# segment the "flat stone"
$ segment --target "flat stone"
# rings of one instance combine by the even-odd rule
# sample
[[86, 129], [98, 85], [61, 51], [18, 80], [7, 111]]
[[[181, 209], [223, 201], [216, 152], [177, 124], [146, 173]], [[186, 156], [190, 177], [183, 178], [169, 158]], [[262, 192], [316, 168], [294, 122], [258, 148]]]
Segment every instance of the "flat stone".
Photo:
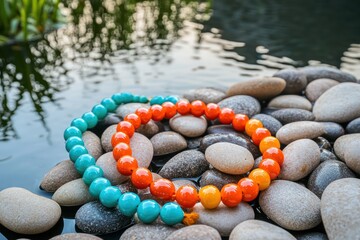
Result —
[[150, 138], [154, 136], [156, 134], [164, 130], [164, 127], [161, 122], [156, 122], [152, 120], [150, 120], [147, 124], [143, 125], [143, 123], [136, 131], [141, 134], [142, 134], [148, 138]]
[[325, 229], [329, 239], [357, 239], [360, 235], [360, 217], [359, 219], [360, 212], [360, 180], [355, 178], [343, 178], [333, 182], [327, 187], [323, 193], [321, 201], [321, 214]]
[[310, 101], [314, 102], [325, 92], [332, 87], [338, 84], [339, 84], [339, 82], [331, 79], [317, 79], [308, 84], [305, 91], [306, 96]]
[[34, 194], [27, 190], [22, 188], [13, 187], [5, 189], [0, 192], [0, 224], [12, 231], [21, 234], [37, 234], [45, 232], [52, 228], [57, 223], [61, 216], [61, 208], [55, 201]]
[[305, 74], [307, 79], [309, 83], [317, 79], [328, 78], [326, 79], [331, 79], [335, 80], [339, 82], [357, 82], [357, 79], [352, 75], [348, 73], [341, 71], [338, 69], [330, 67], [320, 66], [310, 66], [300, 69], [301, 72]]
[[345, 134], [345, 130], [344, 129], [340, 124], [332, 122], [319, 122], [323, 125], [324, 131], [325, 132], [322, 136], [327, 139], [331, 141], [335, 141], [336, 139]]
[[264, 221], [256, 220], [248, 220], [241, 223], [235, 227], [232, 231], [230, 235], [229, 240], [251, 240], [255, 239], [270, 240], [296, 240], [295, 237], [285, 230], [277, 226]]
[[259, 101], [254, 98], [250, 96], [242, 95], [238, 95], [236, 96], [229, 97], [219, 102], [218, 104], [220, 108], [230, 108], [237, 114], [239, 113], [248, 115], [250, 117], [261, 112], [261, 107]]
[[247, 172], [251, 169], [254, 164], [254, 160], [253, 156], [250, 151], [245, 148], [235, 144], [223, 142], [219, 142], [212, 145], [207, 148], [205, 152], [205, 158], [213, 167], [222, 172], [235, 175], [243, 174]]
[[315, 227], [321, 223], [320, 208], [320, 200], [316, 195], [306, 188], [294, 182], [283, 180], [273, 180], [270, 187], [260, 193], [259, 203], [262, 210], [269, 218], [282, 227], [288, 230], [293, 230], [297, 231], [310, 229]]
[[315, 117], [312, 112], [303, 109], [291, 108], [284, 108], [286, 109], [281, 109], [273, 112], [272, 111], [271, 116], [278, 120], [283, 124], [286, 124], [298, 121], [311, 121], [315, 120]]
[[184, 98], [185, 98], [190, 102], [197, 100], [201, 100], [202, 101], [206, 104], [211, 103], [217, 103], [224, 99], [226, 95], [225, 93], [219, 90], [211, 88], [202, 88], [198, 89], [193, 89], [188, 91], [183, 94]]
[[177, 132], [186, 137], [198, 137], [204, 134], [207, 128], [207, 122], [205, 118], [203, 117], [195, 117], [190, 115], [186, 115], [182, 116], [183, 115], [178, 115], [174, 117], [169, 121], [171, 129], [176, 132]]
[[261, 121], [264, 127], [268, 129], [271, 133], [272, 136], [275, 136], [278, 130], [283, 126], [280, 121], [279, 121], [275, 118], [269, 115], [265, 114], [257, 114], [252, 117], [253, 118]]
[[350, 122], [349, 123], [346, 127], [346, 132], [349, 133], [360, 133], [360, 118], [357, 118], [355, 119]]
[[103, 148], [105, 152], [111, 152], [113, 150], [113, 146], [111, 144], [111, 139], [112, 137], [116, 132], [117, 125], [112, 125], [105, 129], [105, 130], [101, 136], [101, 143]]
[[103, 153], [103, 151], [100, 139], [97, 135], [89, 131], [87, 131], [83, 133], [82, 138], [84, 142], [84, 144], [88, 151], [90, 155], [91, 155], [96, 159], [98, 159]]
[[282, 95], [272, 99], [268, 104], [268, 107], [271, 108], [276, 108], [280, 109], [285, 108], [295, 108], [302, 109], [306, 110], [311, 111], [312, 107], [312, 105], [310, 101], [303, 97], [296, 95]]
[[175, 231], [176, 231], [176, 228], [172, 227], [162, 224], [145, 224], [139, 223], [134, 225], [129, 228], [121, 235], [120, 240], [162, 240], [166, 239], [169, 235]]
[[284, 160], [279, 177], [281, 179], [295, 181], [297, 181], [305, 177], [311, 173], [320, 163], [320, 150], [316, 143], [312, 140], [306, 139], [301, 139], [293, 142], [286, 146], [283, 150], [284, 156]]
[[300, 94], [305, 88], [307, 84], [307, 79], [305, 74], [296, 69], [282, 69], [274, 74], [273, 77], [281, 78], [285, 80], [286, 81], [286, 85], [284, 90], [283, 90], [282, 94]]
[[74, 166], [73, 162], [69, 160], [66, 160], [59, 163], [54, 167], [46, 174], [41, 182], [40, 187], [47, 192], [54, 192], [60, 187], [66, 183], [81, 177], [81, 176], [77, 171]]
[[326, 149], [320, 149], [320, 162], [322, 162], [330, 160], [339, 160], [334, 153]]
[[354, 83], [342, 83], [333, 87], [320, 96], [315, 103], [313, 108], [313, 112], [315, 116], [317, 121], [326, 121], [340, 123], [348, 122], [360, 117], [360, 84]]
[[154, 150], [153, 146], [151, 142], [148, 138], [143, 135], [139, 133], [134, 133], [130, 140], [130, 146], [132, 150], [132, 156], [137, 159], [139, 168], [140, 167], [147, 168], [149, 167], [151, 162], [154, 155]]
[[229, 183], [238, 183], [239, 180], [245, 176], [243, 175], [232, 175], [221, 172], [215, 169], [210, 169], [212, 170], [208, 170], [202, 174], [200, 181], [200, 187], [203, 187], [207, 185], [213, 185], [217, 187], [218, 189], [222, 189], [223, 186]]
[[97, 160], [96, 165], [102, 168], [102, 169], [104, 173], [104, 177], [108, 179], [113, 185], [117, 185], [122, 183], [129, 179], [129, 177], [121, 174], [117, 171], [116, 162], [116, 161], [113, 156], [113, 152], [109, 152], [104, 154]]
[[90, 234], [80, 233], [67, 233], [65, 234], [59, 235], [52, 238], [49, 240], [101, 240], [101, 238], [95, 236]]
[[154, 152], [154, 156], [159, 156], [178, 152], [187, 148], [187, 143], [185, 139], [179, 134], [175, 132], [169, 131], [165, 131], [167, 132], [162, 132], [157, 134], [153, 136], [150, 140], [153, 146]]
[[359, 159], [360, 153], [360, 134], [350, 134], [342, 136], [335, 141], [334, 146], [335, 153], [341, 160], [345, 161], [346, 165], [357, 174], [360, 174], [360, 157]]
[[60, 206], [79, 206], [89, 202], [95, 200], [90, 194], [88, 190], [88, 186], [84, 183], [82, 179], [80, 178], [67, 183], [62, 186], [56, 191], [52, 197], [53, 200], [57, 202]]
[[234, 129], [231, 125], [214, 125], [207, 128], [207, 134], [214, 134], [218, 133], [225, 134], [234, 134], [236, 135], [240, 133]]
[[326, 234], [318, 232], [307, 232], [305, 233], [297, 234], [295, 235], [297, 239], [298, 240], [328, 240], [328, 238]]
[[286, 145], [294, 141], [301, 139], [312, 139], [320, 136], [324, 134], [324, 130], [323, 125], [317, 122], [305, 121], [297, 121], [299, 122], [295, 122], [284, 125], [276, 134], [276, 136], [282, 144], [286, 144]]
[[222, 239], [219, 233], [215, 228], [205, 225], [200, 224], [196, 224], [194, 225], [188, 226], [180, 229], [170, 234], [166, 239], [167, 240], [216, 240], [220, 240]]
[[116, 113], [119, 117], [124, 118], [129, 114], [131, 113], [135, 113], [136, 110], [141, 107], [149, 109], [150, 107], [150, 105], [149, 104], [137, 103], [126, 103], [128, 104], [123, 104], [119, 106], [116, 110]]

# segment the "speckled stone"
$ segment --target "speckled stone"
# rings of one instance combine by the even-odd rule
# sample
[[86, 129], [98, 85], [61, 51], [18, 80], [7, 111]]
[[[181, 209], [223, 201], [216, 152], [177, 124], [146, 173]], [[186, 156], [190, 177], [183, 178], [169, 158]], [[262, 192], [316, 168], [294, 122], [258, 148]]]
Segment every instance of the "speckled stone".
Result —
[[260, 193], [259, 202], [260, 206], [263, 211], [269, 218], [282, 227], [288, 230], [297, 230], [295, 231], [311, 229], [321, 223], [320, 208], [320, 200], [316, 195], [306, 188], [294, 182], [283, 180], [274, 180], [268, 189], [265, 190]]
[[276, 136], [282, 144], [288, 144], [294, 141], [301, 139], [312, 139], [320, 136], [324, 134], [324, 130], [323, 125], [317, 122], [305, 121], [298, 121], [300, 122], [295, 122], [287, 124], [280, 128], [276, 135]]
[[339, 179], [344, 178], [348, 178], [355, 177], [354, 173], [342, 162], [338, 161], [330, 160], [322, 163], [312, 172], [310, 176], [307, 184], [307, 188], [314, 193], [320, 198], [321, 198], [323, 192], [328, 185], [332, 182]]
[[327, 187], [323, 193], [321, 201], [321, 214], [325, 229], [329, 239], [358, 239], [360, 235], [360, 217], [359, 219], [360, 211], [360, 180], [355, 178], [343, 178], [345, 179], [340, 179], [333, 182]]
[[129, 179], [129, 177], [121, 174], [117, 171], [116, 165], [116, 161], [113, 156], [113, 152], [109, 152], [104, 154], [97, 160], [96, 165], [102, 168], [102, 169], [104, 173], [104, 177], [108, 179], [113, 185], [117, 185], [122, 183]]
[[240, 223], [247, 220], [254, 219], [255, 216], [254, 211], [250, 205], [242, 201], [238, 206], [231, 208], [226, 207], [222, 202], [216, 209], [209, 210], [204, 208], [201, 203], [197, 203], [194, 207], [193, 211], [199, 214], [199, 218], [197, 221], [198, 224], [202, 224], [207, 225], [214, 228], [219, 232], [221, 236], [225, 237], [230, 235], [231, 231]]
[[339, 84], [339, 82], [331, 79], [317, 79], [308, 84], [305, 91], [306, 96], [310, 101], [314, 102], [325, 92], [332, 87], [338, 84]]
[[105, 152], [111, 152], [113, 150], [113, 146], [111, 144], [111, 139], [113, 135], [114, 134], [116, 133], [116, 129], [117, 125], [112, 125], [105, 129], [105, 130], [101, 136], [101, 143], [103, 148]]
[[89, 131], [87, 131], [83, 133], [82, 138], [84, 142], [84, 144], [88, 151], [95, 159], [98, 159], [103, 153], [103, 151], [100, 139], [98, 136], [93, 133]]
[[121, 105], [116, 109], [116, 114], [122, 118], [125, 118], [128, 114], [133, 113], [139, 108], [142, 107], [146, 108], [150, 108], [150, 105], [141, 103], [129, 103]]
[[250, 151], [243, 147], [239, 146], [235, 144], [223, 142], [219, 142], [212, 145], [207, 148], [205, 152], [205, 158], [213, 167], [222, 172], [235, 175], [243, 174], [249, 171], [252, 167], [254, 163], [254, 159]]
[[320, 149], [320, 162], [322, 162], [330, 160], [339, 160], [334, 153], [326, 149]]
[[276, 77], [284, 79], [286, 81], [286, 85], [284, 90], [283, 90], [282, 94], [298, 94], [302, 92], [305, 88], [307, 84], [307, 80], [305, 74], [296, 69], [282, 69], [274, 74], [273, 76]]
[[190, 149], [198, 149], [200, 146], [200, 142], [201, 144], [202, 137], [197, 137], [199, 138], [188, 138], [186, 139], [187, 143], [187, 148]]
[[328, 238], [326, 234], [318, 232], [305, 232], [307, 233], [303, 233], [297, 234], [295, 235], [297, 239], [298, 240], [328, 240]]
[[80, 233], [67, 233], [65, 234], [59, 235], [52, 238], [49, 240], [100, 240], [102, 239], [98, 237], [90, 234]]
[[174, 184], [176, 190], [182, 186], [192, 186], [196, 188], [198, 188], [198, 186], [193, 182], [189, 180], [185, 179], [179, 179], [177, 180], [173, 180], [173, 184]]
[[349, 133], [360, 133], [360, 118], [357, 118], [348, 123], [348, 125], [346, 127], [346, 132]]
[[261, 107], [259, 101], [254, 98], [250, 96], [242, 95], [239, 95], [235, 96], [229, 97], [219, 102], [218, 104], [220, 108], [226, 108], [224, 107], [230, 108], [237, 114], [239, 113], [249, 115], [247, 116], [251, 117], [256, 114], [260, 113], [261, 109]]
[[78, 210], [75, 216], [75, 220], [76, 226], [84, 232], [93, 234], [98, 235], [110, 233], [115, 232], [126, 226], [130, 224], [132, 218], [129, 218], [120, 213], [116, 208], [107, 208], [100, 203], [96, 201], [95, 202], [91, 202], [84, 205]]
[[195, 117], [190, 115], [186, 115], [182, 116], [183, 115], [178, 115], [172, 118], [171, 118], [169, 122], [170, 126], [173, 131], [177, 132], [186, 137], [198, 137], [204, 134], [207, 128], [207, 122], [205, 118], [203, 117]]
[[200, 181], [200, 187], [202, 187], [208, 185], [213, 185], [217, 187], [218, 189], [222, 189], [223, 186], [229, 183], [236, 183], [245, 175], [232, 175], [221, 172], [215, 169], [210, 169], [212, 170], [208, 170], [202, 174]]
[[183, 94], [184, 98], [191, 102], [196, 100], [200, 100], [204, 102], [205, 104], [212, 103], [217, 103], [224, 99], [226, 95], [225, 93], [217, 89], [209, 88], [201, 88], [199, 89], [193, 89], [188, 91]]
[[279, 177], [281, 179], [295, 181], [299, 180], [305, 177], [311, 173], [320, 163], [320, 150], [316, 143], [312, 140], [306, 139], [301, 139], [296, 141], [295, 141], [286, 146], [283, 150], [284, 156], [284, 160]]
[[216, 229], [206, 225], [199, 224], [195, 224], [195, 225], [188, 226], [180, 229], [174, 232], [167, 237], [166, 240], [217, 240], [221, 240], [221, 237], [219, 233]]
[[154, 152], [154, 156], [159, 156], [177, 152], [183, 150], [187, 148], [187, 143], [184, 137], [183, 137], [179, 134], [175, 132], [169, 131], [165, 131], [167, 132], [162, 132], [157, 134], [153, 136], [150, 140], [153, 146]]
[[138, 191], [136, 187], [131, 183], [131, 180], [129, 180], [127, 181], [122, 183], [122, 184], [116, 186], [120, 189], [120, 190], [122, 193], [131, 192], [137, 193]]
[[175, 231], [177, 229], [163, 224], [145, 224], [139, 223], [134, 225], [129, 228], [121, 235], [120, 240], [162, 240], [166, 239], [169, 235]]
[[150, 138], [154, 136], [156, 134], [164, 130], [164, 127], [161, 122], [156, 122], [152, 120], [150, 120], [146, 125], [142, 124], [136, 131], [141, 134], [142, 134], [148, 138]]
[[253, 118], [261, 121], [264, 127], [266, 128], [271, 132], [272, 136], [275, 136], [278, 130], [283, 126], [280, 121], [279, 121], [273, 117], [269, 115], [265, 114], [257, 114], [252, 117]]
[[272, 99], [268, 104], [268, 107], [271, 108], [280, 108], [278, 109], [287, 108], [295, 108], [302, 109], [306, 110], [311, 111], [312, 107], [310, 101], [303, 97], [296, 95], [282, 95]]
[[57, 223], [61, 216], [61, 208], [56, 202], [47, 198], [36, 195], [27, 190], [22, 188], [13, 187], [5, 189], [0, 192], [0, 224], [14, 232], [22, 234], [36, 234], [48, 231], [50, 229]]
[[277, 226], [264, 221], [256, 220], [248, 220], [241, 223], [234, 228], [230, 235], [229, 240], [251, 240], [255, 239], [270, 240], [296, 240], [295, 237], [285, 230]]
[[312, 82], [313, 80], [325, 78], [331, 79], [335, 80], [339, 82], [357, 82], [356, 78], [352, 75], [348, 73], [341, 71], [338, 69], [330, 67], [322, 66], [308, 66], [301, 69], [299, 70], [306, 75], [308, 82]]
[[234, 129], [233, 128], [231, 125], [224, 125], [220, 124], [222, 125], [214, 125], [207, 128], [207, 134], [223, 133], [224, 134], [234, 134], [236, 135], [240, 133]]
[[271, 116], [278, 120], [283, 124], [287, 124], [292, 122], [301, 121], [312, 121], [316, 118], [315, 117], [312, 112], [303, 109], [291, 108], [284, 108], [286, 109], [281, 109], [273, 112], [272, 111]]
[[67, 183], [62, 186], [56, 191], [52, 197], [53, 200], [57, 202], [60, 206], [79, 206], [91, 201], [95, 200], [90, 194], [88, 190], [88, 186], [84, 183], [82, 179], [80, 178]]
[[334, 146], [335, 153], [341, 160], [345, 161], [346, 165], [357, 174], [360, 174], [360, 157], [359, 159], [360, 153], [360, 134], [350, 134], [342, 136], [335, 141]]
[[168, 179], [184, 177], [183, 178], [195, 177], [199, 176], [209, 168], [209, 163], [205, 160], [205, 156], [202, 152], [195, 150], [186, 150], [188, 151], [183, 151], [179, 153], [170, 159], [163, 167], [160, 171], [159, 174], [163, 177]]
[[74, 166], [73, 162], [69, 160], [66, 160], [59, 163], [54, 167], [46, 174], [41, 182], [40, 187], [44, 190], [48, 192], [54, 192], [60, 187], [66, 183], [81, 177], [81, 176], [77, 171]]
[[331, 141], [335, 141], [336, 139], [345, 134], [345, 130], [344, 129], [340, 124], [332, 122], [320, 122], [323, 126], [325, 132], [322, 136], [327, 139]]

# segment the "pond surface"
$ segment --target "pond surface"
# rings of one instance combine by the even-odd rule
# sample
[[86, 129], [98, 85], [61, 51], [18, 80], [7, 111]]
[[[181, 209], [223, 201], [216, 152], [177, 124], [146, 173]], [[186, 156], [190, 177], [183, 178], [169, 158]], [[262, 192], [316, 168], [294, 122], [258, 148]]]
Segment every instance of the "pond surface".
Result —
[[[0, 124], [0, 190], [11, 186], [23, 187], [43, 196], [50, 196], [39, 189], [39, 184], [45, 173], [59, 161], [67, 159], [62, 134], [73, 118], [80, 116], [103, 98], [111, 95], [115, 92], [128, 91], [149, 96], [160, 94], [180, 94], [189, 89], [208, 86], [225, 87], [241, 79], [256, 76], [270, 75], [283, 68], [323, 64], [335, 66], [360, 78], [360, 2], [356, 0], [340, 1], [283, 0], [273, 1], [260, 0], [250, 1], [235, 0], [209, 1], [173, 0], [165, 1], [117, 1], [113, 0], [99, 1], [76, 0], [64, 5], [63, 11], [71, 23], [56, 31], [47, 35], [44, 39], [25, 45], [0, 46]], [[51, 231], [35, 238], [48, 238], [57, 234], [78, 231], [74, 226], [74, 209], [65, 209], [64, 218]], [[0, 238], [14, 238], [19, 237], [0, 226]], [[119, 233], [108, 237], [118, 239]]]

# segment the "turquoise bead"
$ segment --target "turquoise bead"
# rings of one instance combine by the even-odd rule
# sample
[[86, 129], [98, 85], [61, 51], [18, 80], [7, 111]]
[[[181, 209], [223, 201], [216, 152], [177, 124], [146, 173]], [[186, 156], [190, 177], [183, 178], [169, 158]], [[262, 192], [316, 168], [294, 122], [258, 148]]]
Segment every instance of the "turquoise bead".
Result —
[[86, 122], [89, 129], [95, 127], [97, 125], [98, 121], [98, 119], [94, 113], [91, 112], [87, 112], [82, 115], [82, 119]]
[[165, 98], [165, 102], [173, 102], [171, 103], [176, 104], [179, 100], [177, 97], [173, 96], [168, 96], [166, 97]]
[[77, 127], [71, 126], [72, 127], [68, 127], [64, 132], [64, 139], [65, 141], [69, 139], [71, 137], [80, 137], [80, 138], [82, 137], [82, 133]]
[[107, 187], [100, 192], [99, 199], [100, 201], [104, 206], [109, 208], [116, 207], [118, 203], [118, 201], [122, 193], [121, 193], [120, 189], [114, 186], [111, 186]]
[[157, 96], [153, 97], [150, 101], [150, 105], [154, 105], [156, 104], [160, 105], [164, 103], [165, 102], [165, 98], [161, 96]]
[[85, 184], [90, 185], [94, 180], [98, 178], [103, 177], [103, 170], [99, 167], [95, 165], [91, 165], [93, 166], [89, 166], [85, 171], [82, 177], [83, 180]]
[[71, 122], [71, 126], [73, 126], [77, 128], [82, 132], [85, 132], [87, 130], [88, 126], [85, 120], [81, 118], [77, 118], [75, 119]]
[[74, 163], [77, 159], [77, 158], [84, 154], [88, 154], [88, 153], [87, 149], [83, 146], [79, 145], [74, 146], [69, 152], [70, 161], [71, 159]]
[[103, 119], [107, 115], [108, 111], [106, 107], [100, 104], [95, 105], [92, 109], [92, 111], [98, 119]]
[[79, 137], [73, 136], [75, 137], [72, 137], [68, 138], [68, 139], [65, 144], [65, 147], [68, 152], [75, 146], [78, 145], [84, 146], [84, 144], [83, 140]]
[[124, 93], [118, 93], [113, 95], [112, 98], [115, 102], [115, 103], [119, 105], [125, 103], [129, 103], [133, 101], [133, 96], [132, 94], [127, 92], [122, 92]]
[[127, 192], [120, 196], [118, 203], [118, 208], [120, 212], [126, 216], [131, 217], [136, 213], [138, 205], [140, 204], [140, 197], [136, 194], [131, 192]]
[[138, 217], [142, 222], [147, 224], [151, 223], [156, 220], [160, 213], [160, 207], [158, 203], [156, 201], [147, 199], [149, 200], [145, 200], [140, 203], [137, 209], [137, 213]]
[[95, 158], [88, 154], [84, 154], [80, 156], [76, 159], [74, 166], [75, 165], [76, 170], [81, 174], [83, 174], [88, 167], [91, 166], [95, 165]]
[[135, 102], [139, 102], [140, 100], [140, 96], [138, 95], [134, 95], [133, 98], [133, 100], [131, 101]]
[[145, 96], [140, 96], [139, 101], [141, 103], [147, 103], [149, 101], [147, 97]]
[[117, 109], [117, 103], [116, 105], [115, 101], [110, 98], [104, 98], [101, 102], [102, 105], [106, 108], [108, 112], [112, 112], [115, 111], [116, 107]]
[[177, 203], [169, 202], [162, 206], [160, 213], [160, 217], [163, 222], [168, 225], [173, 225], [179, 223], [181, 223], [184, 217], [184, 213], [180, 206]]
[[94, 197], [98, 198], [102, 190], [106, 188], [107, 187], [111, 186], [111, 184], [109, 180], [101, 177], [94, 180], [93, 181], [90, 185], [89, 188], [89, 193]]

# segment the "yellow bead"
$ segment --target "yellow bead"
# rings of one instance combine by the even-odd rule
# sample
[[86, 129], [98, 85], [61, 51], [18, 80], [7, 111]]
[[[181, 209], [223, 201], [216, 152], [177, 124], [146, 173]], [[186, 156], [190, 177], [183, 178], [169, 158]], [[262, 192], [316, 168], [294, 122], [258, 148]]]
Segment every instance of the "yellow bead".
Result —
[[268, 137], [267, 137], [261, 140], [259, 147], [261, 152], [262, 153], [263, 153], [268, 149], [272, 147], [279, 148], [280, 150], [280, 143], [278, 139], [274, 137], [270, 136]]
[[245, 127], [245, 131], [248, 136], [252, 137], [252, 135], [255, 131], [258, 128], [262, 128], [263, 126], [262, 122], [256, 119], [251, 119], [246, 123]]
[[219, 204], [221, 200], [221, 194], [217, 187], [216, 187], [212, 185], [208, 185], [200, 189], [199, 194], [200, 201], [204, 208], [208, 209], [212, 209], [216, 208]]
[[257, 169], [252, 170], [249, 175], [248, 177], [251, 179], [259, 185], [259, 190], [261, 191], [267, 189], [270, 185], [271, 181], [270, 176], [265, 170], [259, 168], [255, 168]]

